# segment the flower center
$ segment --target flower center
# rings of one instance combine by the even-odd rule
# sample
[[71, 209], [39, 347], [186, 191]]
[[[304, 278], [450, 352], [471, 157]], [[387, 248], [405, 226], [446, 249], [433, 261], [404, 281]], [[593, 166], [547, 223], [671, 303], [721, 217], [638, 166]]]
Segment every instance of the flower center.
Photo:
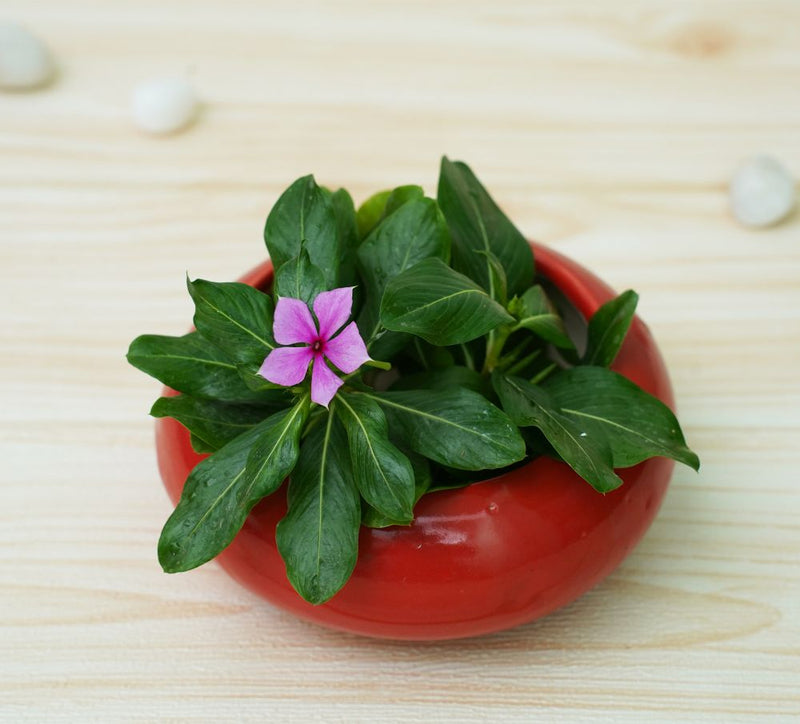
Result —
[[316, 354], [321, 353], [324, 347], [324, 343], [322, 339], [316, 339], [311, 346], [312, 350]]

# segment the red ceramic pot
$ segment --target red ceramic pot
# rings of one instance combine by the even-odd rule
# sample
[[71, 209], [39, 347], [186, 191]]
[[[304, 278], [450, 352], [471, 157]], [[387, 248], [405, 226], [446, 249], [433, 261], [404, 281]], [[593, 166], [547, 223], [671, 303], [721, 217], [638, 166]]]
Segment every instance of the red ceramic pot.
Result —
[[[509, 472], [462, 489], [430, 493], [418, 501], [412, 526], [360, 530], [358, 563], [348, 584], [326, 604], [314, 606], [302, 600], [289, 584], [275, 541], [276, 524], [287, 512], [284, 488], [255, 507], [235, 541], [216, 559], [230, 575], [269, 602], [298, 616], [323, 625], [368, 636], [396, 639], [435, 640], [474, 636], [513, 627], [545, 615], [577, 598], [612, 572], [637, 544], [657, 513], [675, 464], [667, 458], [654, 458], [619, 472], [625, 485], [605, 496], [596, 492], [566, 465], [544, 457]], [[667, 373], [652, 335], [637, 317], [612, 368], [670, 406], [674, 406]], [[534, 244], [537, 266], [587, 318], [615, 293], [585, 268], [549, 249]], [[156, 439], [160, 472], [172, 501], [176, 503], [189, 472], [203, 458], [192, 451], [187, 430], [171, 418], [157, 419]], [[243, 281], [261, 287], [271, 281], [272, 267], [267, 262], [244, 277]]]

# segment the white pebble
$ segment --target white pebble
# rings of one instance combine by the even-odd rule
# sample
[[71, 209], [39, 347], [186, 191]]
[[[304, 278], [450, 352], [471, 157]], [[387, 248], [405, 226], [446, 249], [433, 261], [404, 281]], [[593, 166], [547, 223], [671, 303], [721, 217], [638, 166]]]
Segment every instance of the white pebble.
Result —
[[132, 108], [135, 121], [140, 128], [152, 134], [166, 134], [175, 132], [188, 126], [194, 121], [198, 108], [198, 100], [194, 90], [187, 81], [177, 78], [165, 78], [142, 83], [133, 91]]
[[52, 79], [55, 70], [52, 58], [44, 44], [22, 26], [9, 22], [0, 22], [0, 88], [11, 90], [26, 90], [45, 85]]
[[770, 156], [762, 155], [747, 160], [739, 167], [732, 178], [729, 189], [731, 207], [734, 215], [742, 224], [754, 227], [765, 227], [777, 223], [787, 217], [795, 206], [797, 193], [794, 180], [784, 165]]

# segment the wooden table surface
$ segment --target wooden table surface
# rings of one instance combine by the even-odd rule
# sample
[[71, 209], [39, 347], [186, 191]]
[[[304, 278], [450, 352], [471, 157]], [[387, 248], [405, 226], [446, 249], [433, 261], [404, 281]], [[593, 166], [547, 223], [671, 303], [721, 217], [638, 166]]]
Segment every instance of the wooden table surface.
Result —
[[[800, 218], [760, 232], [743, 229], [728, 214], [726, 183], [741, 158], [769, 151], [800, 176], [800, 4], [791, 0], [612, 2], [344, 2], [1, 0], [0, 15], [22, 22], [48, 42], [62, 69], [57, 83], [39, 92], [0, 95], [0, 464], [0, 719], [7, 721], [589, 722], [790, 721], [800, 713]], [[358, 201], [387, 186], [418, 181], [433, 193], [441, 154], [468, 161], [525, 234], [583, 262], [619, 289], [633, 287], [670, 368], [686, 436], [703, 460], [701, 473], [678, 467], [661, 513], [641, 544], [611, 577], [575, 603], [541, 621], [485, 638], [441, 644], [385, 643], [330, 631], [294, 619], [239, 588], [215, 564], [175, 577], [160, 572], [154, 544], [170, 508], [157, 473], [149, 408], [159, 385], [125, 364], [126, 345], [138, 333], [182, 334], [192, 315], [183, 275], [230, 280], [263, 259], [262, 223], [282, 188], [309, 171], [323, 184], [349, 187]], [[151, 138], [133, 128], [128, 101], [136, 82], [158, 75], [190, 76], [206, 104], [196, 127], [171, 138]]]

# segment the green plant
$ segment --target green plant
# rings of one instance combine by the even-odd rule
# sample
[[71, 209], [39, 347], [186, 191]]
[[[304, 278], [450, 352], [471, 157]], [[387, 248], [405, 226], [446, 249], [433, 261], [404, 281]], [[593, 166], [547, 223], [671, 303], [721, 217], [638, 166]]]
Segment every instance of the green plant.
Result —
[[278, 526], [277, 542], [293, 587], [310, 603], [324, 603], [344, 585], [356, 564], [359, 526], [410, 525], [416, 500], [430, 490], [467, 485], [539, 454], [558, 456], [601, 494], [622, 484], [614, 470], [662, 454], [698, 469], [698, 457], [687, 447], [676, 418], [665, 405], [610, 369], [634, 315], [638, 296], [629, 290], [601, 307], [587, 323], [585, 347], [579, 350], [544, 279], [537, 279], [532, 249], [464, 163], [442, 160], [437, 199], [427, 198], [419, 186], [404, 186], [372, 196], [356, 211], [347, 191], [329, 192], [308, 176], [295, 181], [278, 200], [265, 223], [265, 241], [275, 268], [273, 289], [258, 290], [241, 283], [187, 281], [195, 307], [195, 331], [180, 337], [144, 335], [130, 344], [129, 362], [182, 394], [159, 398], [150, 414], [175, 418], [190, 431], [194, 449], [211, 455], [194, 468], [159, 540], [159, 560], [168, 573], [192, 569], [213, 558], [233, 540], [254, 505], [289, 479], [288, 513]]

